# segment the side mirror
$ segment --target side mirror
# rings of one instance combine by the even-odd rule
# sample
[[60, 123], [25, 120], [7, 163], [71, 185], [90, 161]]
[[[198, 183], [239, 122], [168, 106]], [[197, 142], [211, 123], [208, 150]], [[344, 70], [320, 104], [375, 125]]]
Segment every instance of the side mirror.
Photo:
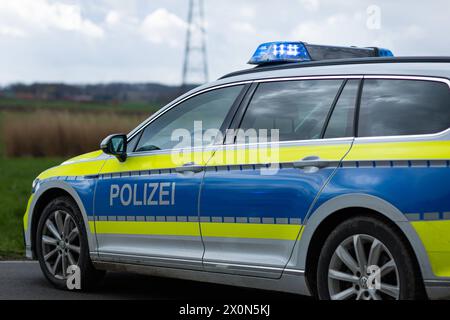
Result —
[[127, 156], [127, 136], [124, 134], [114, 134], [107, 137], [101, 142], [100, 147], [103, 152], [107, 154], [116, 156], [120, 162], [124, 162], [126, 160]]

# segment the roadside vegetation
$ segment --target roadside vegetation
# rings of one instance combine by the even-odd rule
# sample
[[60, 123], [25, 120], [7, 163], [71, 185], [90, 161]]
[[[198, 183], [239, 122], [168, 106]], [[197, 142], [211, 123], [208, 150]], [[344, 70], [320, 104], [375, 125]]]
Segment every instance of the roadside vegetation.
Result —
[[127, 133], [145, 119], [149, 115], [145, 113], [136, 113], [128, 115], [111, 112], [95, 113], [61, 111], [38, 110], [31, 112], [3, 112], [3, 124], [1, 129], [3, 140], [4, 155], [8, 157], [69, 157], [98, 149], [100, 141], [110, 133]]
[[41, 172], [46, 169], [59, 164], [69, 157], [98, 149], [100, 141], [109, 134], [120, 132], [127, 133], [157, 109], [155, 106], [150, 107], [138, 106], [128, 109], [123, 106], [117, 107], [109, 105], [84, 105], [78, 108], [70, 102], [59, 105], [54, 102], [38, 102], [34, 105], [20, 105], [18, 101], [16, 107], [5, 106], [0, 98], [0, 259], [23, 259], [24, 252], [22, 228], [22, 220], [30, 193], [32, 180]]
[[32, 181], [40, 172], [48, 168], [56, 165], [62, 162], [62, 159], [54, 158], [43, 158], [39, 159], [25, 158], [6, 159], [4, 158], [0, 160], [0, 259], [23, 258], [24, 250], [22, 228], [22, 219], [25, 212], [28, 199], [30, 195]]

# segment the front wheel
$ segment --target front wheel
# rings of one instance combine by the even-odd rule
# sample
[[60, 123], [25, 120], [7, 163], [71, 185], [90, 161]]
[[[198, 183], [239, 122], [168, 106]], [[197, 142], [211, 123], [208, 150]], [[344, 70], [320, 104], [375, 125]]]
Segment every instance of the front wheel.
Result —
[[403, 239], [398, 235], [396, 230], [387, 224], [371, 217], [361, 216], [346, 221], [337, 226], [327, 239], [320, 255], [319, 260], [317, 277], [318, 293], [320, 299], [330, 300], [410, 300], [423, 298], [423, 288], [421, 278], [408, 248]]
[[75, 202], [69, 197], [60, 197], [53, 200], [47, 205], [43, 211], [38, 224], [36, 236], [36, 253], [41, 268], [46, 278], [56, 287], [60, 289], [67, 289], [67, 280], [71, 272], [75, 268], [79, 268], [79, 273], [80, 277], [79, 282], [81, 290], [87, 290], [91, 289], [100, 281], [105, 272], [95, 270], [89, 256], [89, 249], [86, 232], [81, 213]]

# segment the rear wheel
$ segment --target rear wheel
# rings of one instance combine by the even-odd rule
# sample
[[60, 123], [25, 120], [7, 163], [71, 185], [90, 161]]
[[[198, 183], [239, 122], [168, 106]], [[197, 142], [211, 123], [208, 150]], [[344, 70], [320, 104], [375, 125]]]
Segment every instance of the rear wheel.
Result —
[[78, 207], [71, 197], [59, 197], [50, 202], [45, 208], [39, 220], [36, 237], [36, 253], [42, 270], [46, 278], [56, 287], [62, 289], [67, 289], [67, 279], [70, 274], [67, 269], [71, 266], [79, 267], [80, 275], [81, 290], [86, 290], [90, 289], [100, 281], [105, 272], [95, 270], [89, 256], [89, 250], [86, 231], [84, 225], [81, 213]]
[[421, 279], [409, 250], [404, 241], [391, 226], [374, 218], [361, 216], [351, 219], [340, 224], [328, 237], [320, 254], [317, 277], [319, 299], [344, 300], [385, 300], [418, 299], [423, 297], [423, 288]]

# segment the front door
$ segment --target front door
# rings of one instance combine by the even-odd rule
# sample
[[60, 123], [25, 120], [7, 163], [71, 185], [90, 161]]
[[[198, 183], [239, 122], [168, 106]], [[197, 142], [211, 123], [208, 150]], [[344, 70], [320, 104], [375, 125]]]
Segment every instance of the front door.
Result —
[[[201, 231], [205, 247], [204, 266], [211, 271], [276, 278], [280, 276], [288, 261], [295, 243], [301, 234], [302, 226], [311, 205], [350, 148], [353, 140], [353, 116], [359, 80], [308, 80], [261, 83], [257, 88], [240, 124], [236, 142], [217, 151], [207, 165], [200, 198]], [[330, 120], [333, 109], [345, 124], [348, 132], [341, 132], [336, 128], [332, 128], [335, 122]], [[327, 123], [330, 123], [329, 137], [325, 138]], [[262, 137], [266, 131], [270, 133], [268, 139]], [[256, 132], [258, 136], [257, 142], [252, 135]]]
[[123, 163], [112, 157], [107, 160], [100, 173], [95, 195], [95, 227], [100, 258], [104, 260], [167, 266], [180, 266], [190, 268], [202, 268], [201, 261], [204, 249], [200, 235], [198, 211], [198, 198], [205, 163], [209, 160], [212, 148], [208, 144], [215, 139], [214, 134], [208, 134], [209, 142], [201, 139], [205, 132], [221, 127], [233, 104], [242, 89], [242, 85], [209, 91], [195, 96], [170, 109], [158, 117], [129, 142], [128, 158]]

